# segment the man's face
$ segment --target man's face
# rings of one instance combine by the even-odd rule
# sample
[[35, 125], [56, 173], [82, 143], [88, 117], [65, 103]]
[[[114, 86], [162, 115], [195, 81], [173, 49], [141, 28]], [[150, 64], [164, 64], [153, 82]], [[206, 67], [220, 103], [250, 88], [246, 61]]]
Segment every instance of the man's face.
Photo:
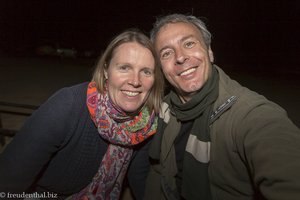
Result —
[[169, 82], [174, 86], [183, 101], [187, 101], [191, 99], [191, 96], [201, 88], [207, 80], [211, 72], [211, 63], [213, 60], [213, 55], [211, 49], [205, 45], [201, 33], [194, 25], [186, 23], [179, 22], [177, 23], [171, 23], [162, 27], [158, 33], [154, 44], [160, 60], [164, 74]]

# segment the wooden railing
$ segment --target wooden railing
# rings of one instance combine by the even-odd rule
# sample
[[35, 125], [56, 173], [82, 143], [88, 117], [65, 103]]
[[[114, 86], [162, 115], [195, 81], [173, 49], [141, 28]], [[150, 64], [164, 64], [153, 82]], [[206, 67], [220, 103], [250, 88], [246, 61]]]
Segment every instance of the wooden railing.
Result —
[[4, 128], [3, 123], [3, 114], [13, 115], [26, 116], [30, 116], [34, 110], [35, 110], [39, 107], [38, 106], [32, 105], [15, 103], [0, 101], [0, 145], [4, 146], [5, 144], [5, 137], [13, 137], [16, 133], [18, 130], [14, 128]]

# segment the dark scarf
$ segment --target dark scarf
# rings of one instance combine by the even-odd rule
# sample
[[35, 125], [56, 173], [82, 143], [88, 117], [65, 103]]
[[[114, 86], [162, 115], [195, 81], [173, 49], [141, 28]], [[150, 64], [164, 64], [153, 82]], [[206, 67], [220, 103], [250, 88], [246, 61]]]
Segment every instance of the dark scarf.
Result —
[[[210, 141], [210, 135], [209, 122], [213, 109], [213, 104], [216, 100], [218, 96], [218, 84], [219, 76], [215, 67], [213, 66], [211, 76], [197, 94], [194, 95], [190, 101], [183, 103], [175, 92], [171, 91], [167, 97], [166, 102], [169, 106], [171, 111], [170, 120], [164, 125], [159, 125], [158, 132], [163, 132], [161, 139], [160, 153], [161, 175], [162, 188], [167, 199], [179, 199], [179, 194], [176, 193], [175, 175], [177, 174], [177, 168], [171, 165], [176, 165], [174, 145], [174, 141], [180, 128], [180, 122], [193, 120], [194, 122], [189, 136], [194, 136], [198, 139], [195, 141], [200, 141], [209, 144]], [[204, 151], [208, 151], [208, 160], [203, 162], [196, 160], [190, 152], [185, 152], [183, 164], [182, 190], [181, 195], [186, 199], [203, 199], [207, 200], [211, 199], [210, 187], [208, 174], [209, 156], [209, 145]], [[158, 156], [158, 151], [155, 149], [152, 153], [150, 149], [150, 156], [154, 158]], [[194, 148], [192, 144], [190, 148]]]
[[194, 120], [194, 124], [191, 133], [200, 132], [197, 136], [198, 139], [202, 141], [210, 141], [209, 127], [208, 126], [209, 122], [209, 118], [212, 113], [212, 107], [214, 103], [218, 96], [218, 81], [219, 77], [216, 68], [212, 65], [212, 74], [211, 76], [204, 85], [192, 98], [192, 99], [185, 103], [182, 102], [176, 93], [172, 90], [169, 95], [169, 102], [167, 102], [170, 106], [171, 111], [175, 116], [177, 120], [182, 121], [187, 121]]
[[150, 114], [147, 107], [143, 107], [136, 117], [129, 116], [122, 110], [112, 103], [106, 91], [102, 94], [98, 93], [94, 82], [91, 82], [88, 87], [87, 96], [87, 104], [91, 117], [98, 128], [99, 135], [110, 143], [106, 153], [103, 158], [98, 171], [89, 185], [80, 192], [72, 197], [77, 200], [88, 199], [119, 199], [122, 188], [124, 178], [132, 156], [133, 150], [133, 146], [144, 141], [156, 132], [157, 122], [154, 111]]

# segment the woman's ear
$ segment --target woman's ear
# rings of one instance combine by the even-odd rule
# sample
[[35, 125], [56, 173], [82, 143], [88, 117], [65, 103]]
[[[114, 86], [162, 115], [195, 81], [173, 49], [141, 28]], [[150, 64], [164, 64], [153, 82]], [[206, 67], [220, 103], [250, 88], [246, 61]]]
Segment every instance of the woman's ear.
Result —
[[108, 79], [108, 75], [107, 70], [104, 70], [104, 73], [105, 79]]
[[211, 48], [209, 45], [208, 51], [208, 55], [211, 63], [214, 63], [214, 56]]

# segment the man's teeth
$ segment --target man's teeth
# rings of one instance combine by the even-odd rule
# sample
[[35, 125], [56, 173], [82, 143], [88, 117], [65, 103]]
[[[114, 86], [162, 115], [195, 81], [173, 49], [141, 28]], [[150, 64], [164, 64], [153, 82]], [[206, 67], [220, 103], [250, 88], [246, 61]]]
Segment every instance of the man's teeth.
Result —
[[191, 73], [195, 71], [196, 69], [197, 68], [193, 68], [189, 69], [185, 71], [180, 74], [181, 76], [190, 74]]
[[129, 96], [135, 96], [139, 94], [139, 92], [132, 92], [128, 91], [124, 91], [122, 92]]

